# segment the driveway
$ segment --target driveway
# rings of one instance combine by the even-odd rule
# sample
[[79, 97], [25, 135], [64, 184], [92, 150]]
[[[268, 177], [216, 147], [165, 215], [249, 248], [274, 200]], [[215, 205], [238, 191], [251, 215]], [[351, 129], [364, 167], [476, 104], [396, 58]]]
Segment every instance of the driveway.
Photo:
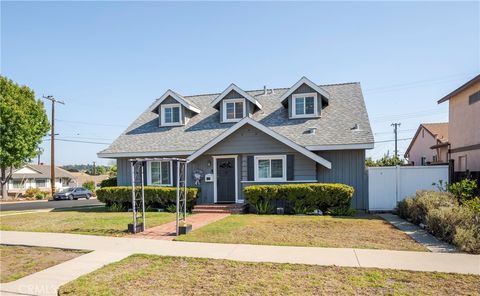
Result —
[[86, 206], [92, 206], [105, 205], [96, 199], [85, 200], [87, 199], [80, 199], [78, 200], [71, 200], [49, 201], [45, 202], [45, 201], [20, 202], [4, 203], [0, 204], [0, 211], [13, 211], [34, 210], [45, 209], [66, 208]]

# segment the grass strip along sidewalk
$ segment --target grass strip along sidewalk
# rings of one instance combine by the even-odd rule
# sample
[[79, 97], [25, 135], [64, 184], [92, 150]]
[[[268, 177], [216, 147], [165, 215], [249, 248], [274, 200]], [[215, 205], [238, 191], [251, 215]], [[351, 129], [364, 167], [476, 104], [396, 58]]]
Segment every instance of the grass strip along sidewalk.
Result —
[[471, 295], [480, 292], [480, 276], [425, 272], [417, 272], [370, 268], [331, 267], [295, 264], [261, 263], [253, 263], [224, 260], [177, 257], [167, 257], [152, 255], [133, 255], [121, 261], [106, 266], [61, 287], [58, 295], [191, 295], [195, 294], [210, 295], [334, 295], [380, 295], [393, 293], [400, 295], [420, 294], [437, 295]]

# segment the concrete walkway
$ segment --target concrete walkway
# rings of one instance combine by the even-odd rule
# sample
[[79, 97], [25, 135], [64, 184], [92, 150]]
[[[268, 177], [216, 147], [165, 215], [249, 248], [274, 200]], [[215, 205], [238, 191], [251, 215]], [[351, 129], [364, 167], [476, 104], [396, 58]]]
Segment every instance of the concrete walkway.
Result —
[[411, 223], [401, 218], [396, 215], [390, 214], [379, 214], [379, 216], [400, 230], [404, 232], [408, 235], [413, 239], [424, 246], [432, 252], [441, 252], [445, 253], [458, 252], [455, 246], [442, 241], [437, 238], [418, 226]]
[[447, 272], [480, 275], [480, 255], [475, 255], [455, 253], [437, 253], [381, 250], [338, 248], [269, 246], [252, 245], [181, 242], [135, 238], [124, 238], [69, 234], [4, 231], [0, 231], [0, 244], [51, 247], [69, 249], [75, 249], [94, 250], [92, 252], [7, 284], [0, 284], [1, 295], [56, 295], [59, 287], [80, 276], [93, 271], [105, 265], [122, 259], [132, 254], [138, 253], [168, 256], [180, 256], [232, 260], [252, 262], [293, 263], [319, 265], [331, 265], [351, 267], [370, 267], [409, 270], [414, 271], [428, 271]]
[[[168, 240], [172, 241], [175, 237], [176, 231], [176, 222], [175, 221], [167, 223], [147, 229], [143, 232], [132, 235], [132, 237], [153, 239]], [[192, 230], [198, 229], [206, 225], [214, 222], [224, 218], [230, 215], [229, 213], [200, 213], [196, 214], [187, 216], [187, 223], [192, 224]]]

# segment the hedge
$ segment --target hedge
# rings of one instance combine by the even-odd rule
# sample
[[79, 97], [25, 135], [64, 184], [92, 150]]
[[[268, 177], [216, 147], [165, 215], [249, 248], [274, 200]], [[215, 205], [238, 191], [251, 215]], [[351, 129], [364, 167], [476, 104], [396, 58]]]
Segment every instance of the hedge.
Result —
[[[166, 187], [144, 186], [145, 207], [163, 208], [176, 203], [176, 187]], [[106, 187], [98, 189], [96, 192], [98, 200], [105, 203], [108, 206], [116, 205], [117, 206], [121, 206], [126, 208], [131, 206], [132, 192], [132, 186], [117, 186], [115, 187]], [[191, 208], [194, 202], [198, 196], [199, 190], [197, 187], [187, 187], [187, 207]], [[136, 189], [140, 191], [140, 188]]]
[[111, 177], [113, 178], [109, 178], [101, 181], [100, 186], [100, 187], [104, 188], [102, 187], [112, 187], [117, 186], [117, 177]]
[[444, 192], [424, 191], [418, 191], [414, 197], [407, 198], [398, 204], [397, 211], [400, 216], [416, 224], [423, 224], [428, 231], [440, 239], [457, 246], [460, 250], [476, 254], [480, 253], [480, 213], [476, 210], [480, 205], [476, 204], [475, 199], [470, 203], [461, 205], [452, 194]]
[[343, 209], [349, 209], [354, 191], [353, 187], [344, 184], [330, 183], [313, 183], [309, 184], [292, 184], [270, 185], [260, 185], [248, 186], [244, 188], [244, 194], [248, 202], [254, 206], [260, 203], [267, 202], [272, 205], [283, 204], [286, 212], [294, 212], [294, 208], [302, 207], [307, 208], [312, 211], [318, 209], [325, 213], [329, 211]]

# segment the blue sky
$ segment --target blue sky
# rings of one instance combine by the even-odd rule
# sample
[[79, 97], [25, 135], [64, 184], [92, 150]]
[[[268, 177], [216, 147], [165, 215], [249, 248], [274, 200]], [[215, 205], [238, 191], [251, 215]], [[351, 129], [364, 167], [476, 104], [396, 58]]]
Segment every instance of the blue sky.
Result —
[[[375, 148], [366, 154], [376, 159], [394, 148], [393, 137], [391, 122], [401, 122], [399, 139], [412, 138], [418, 123], [448, 121], [448, 104], [436, 105], [438, 99], [480, 72], [480, 2], [356, 2], [352, 3], [231, 2], [15, 2], [1, 1], [1, 73], [19, 83], [29, 85], [39, 96], [50, 94], [65, 101], [67, 105], [56, 108], [58, 139], [104, 143], [110, 143], [145, 109], [169, 88], [185, 95], [222, 92], [232, 81], [245, 90], [267, 87], [289, 87], [304, 75], [320, 84], [360, 81], [377, 143]], [[104, 159], [98, 159], [95, 154], [108, 145], [57, 141], [56, 146], [56, 164], [109, 163]], [[42, 162], [49, 162], [49, 142], [45, 141]], [[402, 155], [410, 141], [403, 140], [398, 143]]]

